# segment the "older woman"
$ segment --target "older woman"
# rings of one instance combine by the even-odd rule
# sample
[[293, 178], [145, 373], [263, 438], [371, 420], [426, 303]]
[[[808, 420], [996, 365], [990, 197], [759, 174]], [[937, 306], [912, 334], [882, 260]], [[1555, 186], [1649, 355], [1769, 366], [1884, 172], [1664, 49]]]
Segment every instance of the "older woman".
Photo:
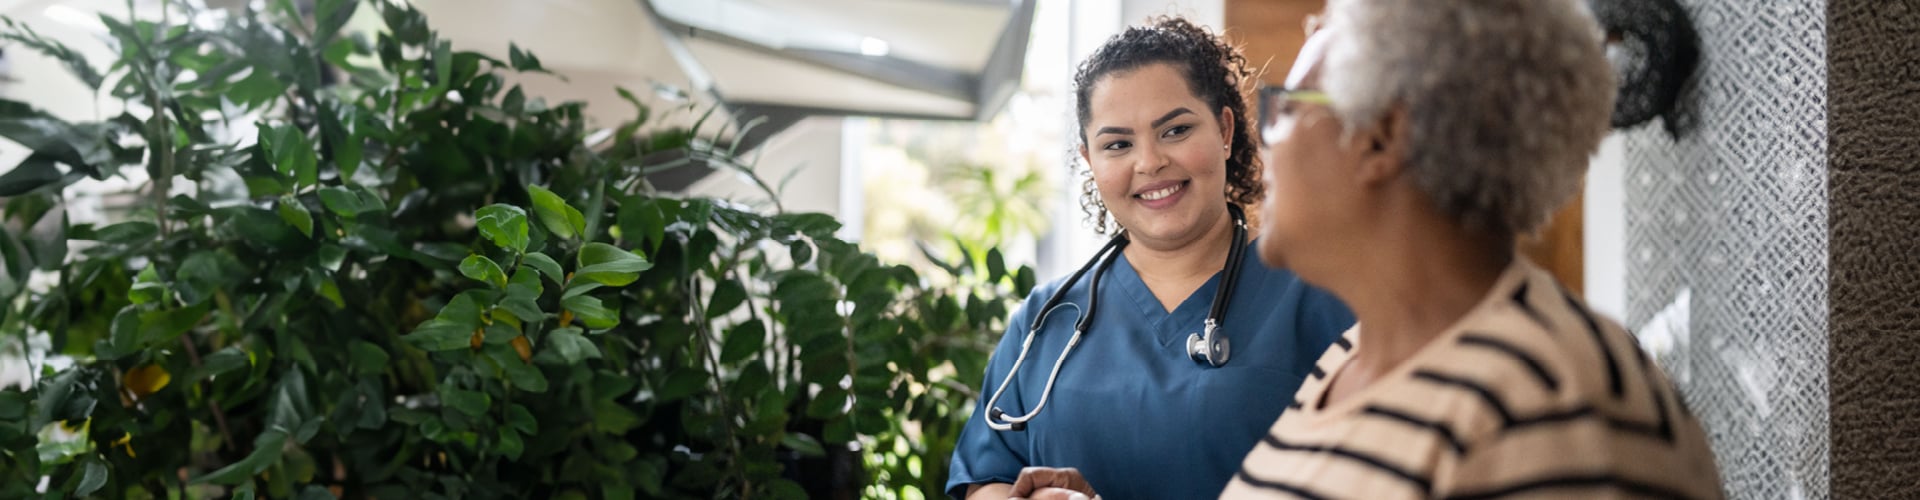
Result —
[[1578, 0], [1330, 0], [1323, 28], [1311, 36], [1282, 89], [1264, 95], [1261, 121], [1266, 185], [1260, 255], [1268, 265], [1284, 265], [1350, 304], [1360, 321], [1320, 359], [1288, 410], [1249, 456], [1223, 496], [1233, 498], [1478, 498], [1520, 496], [1716, 498], [1721, 496], [1707, 438], [1668, 379], [1619, 325], [1597, 315], [1549, 275], [1513, 252], [1517, 235], [1534, 229], [1579, 186], [1589, 156], [1607, 130], [1613, 85], [1598, 27]]

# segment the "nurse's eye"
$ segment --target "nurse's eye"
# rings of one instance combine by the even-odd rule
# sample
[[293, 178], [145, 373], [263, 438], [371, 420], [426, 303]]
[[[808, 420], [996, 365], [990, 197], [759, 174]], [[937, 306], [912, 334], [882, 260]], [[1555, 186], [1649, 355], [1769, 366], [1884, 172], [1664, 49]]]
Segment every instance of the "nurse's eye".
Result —
[[1120, 140], [1122, 141], [1116, 141], [1109, 143], [1102, 147], [1103, 150], [1110, 151], [1121, 151], [1131, 147], [1131, 141]]
[[1170, 128], [1163, 133], [1162, 137], [1169, 138], [1185, 137], [1192, 130], [1193, 126], [1189, 125], [1179, 125]]

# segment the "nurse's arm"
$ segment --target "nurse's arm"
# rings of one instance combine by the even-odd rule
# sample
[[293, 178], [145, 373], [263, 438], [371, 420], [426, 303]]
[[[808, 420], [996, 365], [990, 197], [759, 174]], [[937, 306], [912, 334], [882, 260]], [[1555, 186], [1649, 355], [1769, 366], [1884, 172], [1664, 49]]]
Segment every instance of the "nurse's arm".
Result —
[[1013, 485], [1006, 483], [986, 483], [982, 484], [974, 484], [969, 486], [966, 496], [966, 500], [1004, 500], [1010, 497], [1011, 487]]

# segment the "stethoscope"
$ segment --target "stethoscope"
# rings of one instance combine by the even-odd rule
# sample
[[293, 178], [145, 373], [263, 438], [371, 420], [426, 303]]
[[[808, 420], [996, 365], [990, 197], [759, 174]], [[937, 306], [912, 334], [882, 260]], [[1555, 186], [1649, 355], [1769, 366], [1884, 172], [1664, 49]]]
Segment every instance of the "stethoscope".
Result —
[[[1123, 229], [1084, 265], [1075, 272], [1043, 303], [1040, 313], [1032, 322], [1019, 354], [1007, 375], [988, 401], [987, 423], [990, 428], [1001, 431], [1023, 431], [1027, 423], [1046, 406], [1052, 389], [1063, 364], [1090, 325], [1098, 304], [1098, 288], [1101, 277], [1128, 243], [1127, 233]], [[1048, 315], [1061, 306], [1066, 294], [1088, 270], [1094, 270], [1089, 286], [1089, 300], [1074, 325], [1074, 332], [1053, 367], [1038, 403], [1031, 411], [1023, 415], [1008, 415], [995, 404], [1018, 372]], [[1234, 287], [1244, 256], [1247, 229], [1243, 212], [1237, 205], [1227, 204], [1234, 223], [1234, 234], [1220, 282], [1201, 332], [1190, 334], [1187, 343], [1187, 353], [1193, 361], [1217, 368], [1227, 363], [1230, 355], [1230, 343], [1225, 333], [1219, 328]], [[1066, 306], [1081, 307], [1067, 302]]]

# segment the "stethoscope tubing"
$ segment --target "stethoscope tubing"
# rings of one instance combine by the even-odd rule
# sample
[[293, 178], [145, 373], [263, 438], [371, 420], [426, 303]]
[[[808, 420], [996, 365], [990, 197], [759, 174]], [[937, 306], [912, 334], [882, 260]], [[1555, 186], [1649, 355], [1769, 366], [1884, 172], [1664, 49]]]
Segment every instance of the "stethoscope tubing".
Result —
[[[1063, 365], [1090, 325], [1098, 304], [1098, 289], [1100, 278], [1128, 243], [1126, 231], [1118, 233], [1091, 259], [1068, 278], [1042, 305], [1041, 312], [1031, 324], [1018, 356], [1006, 376], [986, 402], [985, 421], [991, 429], [999, 431], [1020, 431], [1050, 402], [1050, 395]], [[1094, 271], [1089, 283], [1089, 301], [1075, 322], [1074, 331], [1051, 370], [1038, 403], [1031, 411], [1022, 415], [1008, 415], [997, 406], [997, 402], [1012, 381], [1027, 357], [1034, 340], [1050, 314], [1059, 307], [1066, 294], [1090, 270]], [[1239, 207], [1228, 204], [1235, 225], [1234, 238], [1220, 284], [1203, 327], [1204, 337], [1197, 333], [1195, 341], [1211, 347], [1216, 339], [1223, 345], [1227, 339], [1217, 329], [1237, 281], [1237, 275], [1244, 258], [1246, 226], [1243, 214]], [[1195, 355], [1191, 344], [1188, 351], [1196, 362], [1218, 367], [1226, 362], [1225, 353], [1221, 352], [1215, 357]]]

